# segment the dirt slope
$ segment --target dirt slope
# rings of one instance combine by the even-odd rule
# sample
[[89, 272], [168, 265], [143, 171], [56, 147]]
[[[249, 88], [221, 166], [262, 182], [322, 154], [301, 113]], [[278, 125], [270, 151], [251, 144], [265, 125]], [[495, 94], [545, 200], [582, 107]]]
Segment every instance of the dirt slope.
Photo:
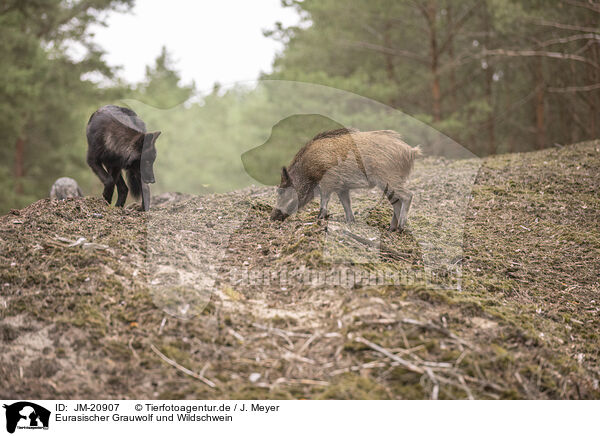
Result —
[[[283, 224], [267, 220], [274, 200], [273, 189], [253, 188], [225, 195], [162, 197], [149, 214], [109, 207], [96, 197], [59, 202], [45, 199], [0, 218], [0, 398], [409, 398], [599, 398], [600, 360], [600, 144], [588, 143], [534, 153], [498, 156], [484, 161], [465, 203], [464, 217], [453, 214], [431, 226], [432, 207], [446, 207], [475, 161], [451, 162], [427, 159], [417, 166], [413, 182], [417, 202], [405, 234], [385, 233], [392, 212], [378, 194], [352, 194], [358, 225], [348, 229], [339, 221], [343, 214], [336, 203], [328, 223], [316, 222], [318, 203]], [[450, 286], [433, 286], [422, 281], [431, 258], [433, 245], [463, 274], [433, 268], [433, 278]], [[364, 279], [352, 285], [319, 279], [319, 274], [341, 277], [350, 270]], [[377, 276], [400, 271], [410, 279], [398, 284], [377, 283]], [[445, 241], [440, 231], [449, 222], [459, 230], [459, 241]]]

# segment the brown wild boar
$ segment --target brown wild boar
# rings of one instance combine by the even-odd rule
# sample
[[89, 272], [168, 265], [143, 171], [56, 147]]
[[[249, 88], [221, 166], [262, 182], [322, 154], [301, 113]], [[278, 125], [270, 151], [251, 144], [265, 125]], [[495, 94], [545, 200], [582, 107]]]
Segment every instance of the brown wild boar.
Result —
[[415, 157], [421, 153], [419, 148], [407, 145], [396, 131], [388, 130], [363, 132], [346, 128], [319, 133], [297, 153], [288, 168], [282, 167], [281, 182], [277, 190], [277, 203], [271, 215], [272, 220], [283, 220], [303, 207], [314, 198], [317, 190], [320, 194], [320, 208], [319, 219], [327, 218], [327, 207], [331, 194], [336, 192], [343, 206], [347, 223], [355, 222], [351, 206], [349, 191], [353, 189], [379, 187], [393, 206], [393, 215], [389, 230], [394, 231], [404, 229], [413, 194], [403, 187], [413, 167]]

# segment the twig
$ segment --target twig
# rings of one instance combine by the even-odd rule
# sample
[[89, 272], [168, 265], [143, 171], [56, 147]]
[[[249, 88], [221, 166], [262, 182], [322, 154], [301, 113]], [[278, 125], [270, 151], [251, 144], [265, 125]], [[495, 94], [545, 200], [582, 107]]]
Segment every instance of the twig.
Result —
[[329, 385], [329, 383], [324, 381], [319, 380], [303, 379], [290, 379], [282, 377], [278, 379], [277, 379], [274, 384], [304, 384], [308, 385], [327, 386]]
[[470, 376], [466, 375], [465, 374], [464, 379], [471, 382], [476, 383], [484, 387], [492, 388], [493, 389], [499, 392], [504, 392], [505, 390], [504, 388], [499, 385], [489, 381], [475, 378], [475, 377]]
[[160, 325], [158, 334], [161, 335], [164, 327], [166, 323], [167, 319], [168, 318], [164, 317], [163, 318]]
[[205, 371], [209, 368], [211, 364], [210, 361], [207, 361], [199, 373], [199, 376], [204, 377], [204, 375]]
[[364, 344], [376, 351], [382, 354], [396, 362], [408, 370], [420, 374], [424, 374], [425, 370], [414, 364], [393, 354], [393, 353], [378, 345], [359, 336], [354, 338], [354, 341]]
[[240, 341], [240, 342], [244, 342], [245, 340], [245, 339], [242, 335], [238, 333], [234, 330], [231, 328], [229, 328], [228, 331], [229, 335], [230, 334]]
[[307, 358], [304, 357], [289, 351], [287, 351], [283, 354], [282, 358], [289, 361], [294, 360], [313, 365], [317, 364], [314, 360]]
[[462, 375], [458, 375], [458, 380], [459, 380], [469, 399], [470, 400], [474, 400], [474, 397], [471, 391], [467, 385]]
[[526, 384], [523, 380], [518, 371], [514, 373], [514, 375], [515, 379], [519, 382], [528, 398], [532, 399], [535, 397], [534, 396]]
[[316, 332], [318, 333], [314, 333], [310, 338], [308, 338], [305, 342], [300, 348], [297, 353], [299, 355], [301, 355], [308, 347], [312, 342], [320, 336], [320, 333]]
[[253, 323], [252, 326], [263, 330], [282, 333], [288, 336], [309, 338], [311, 335], [309, 334], [293, 332], [280, 329], [275, 327], [271, 327], [256, 323]]
[[433, 387], [431, 397], [432, 400], [436, 400], [438, 399], [439, 391], [439, 383], [433, 372], [430, 368], [425, 368], [425, 372], [432, 382], [434, 386]]
[[385, 362], [372, 361], [374, 362], [368, 362], [364, 364], [351, 366], [352, 367], [343, 368], [332, 371], [329, 375], [332, 377], [341, 374], [353, 371], [359, 371], [362, 369], [381, 368], [386, 367], [389, 365]]
[[474, 347], [466, 341], [460, 338], [451, 332], [447, 329], [439, 326], [431, 322], [427, 323], [421, 322], [413, 319], [405, 318], [400, 320], [401, 323], [413, 325], [426, 329], [435, 330], [445, 335], [459, 343], [467, 347], [472, 349]]
[[132, 344], [134, 337], [133, 335], [128, 342], [128, 348], [129, 348], [133, 355], [136, 360], [139, 360], [139, 356], [133, 347]]
[[201, 381], [207, 385], [212, 388], [216, 388], [216, 384], [212, 381], [203, 376], [192, 371], [186, 368], [179, 364], [175, 361], [169, 358], [162, 353], [152, 344], [150, 344], [151, 349], [155, 353], [163, 360], [170, 365], [174, 367], [187, 375], [188, 375]]
[[405, 262], [411, 262], [411, 260], [401, 256], [400, 253], [394, 250], [381, 242], [378, 244], [375, 242], [355, 234], [344, 229], [340, 229], [341, 233], [342, 233], [348, 236], [365, 245], [375, 248], [379, 248], [381, 254], [385, 254], [389, 257], [395, 260], [401, 260]]

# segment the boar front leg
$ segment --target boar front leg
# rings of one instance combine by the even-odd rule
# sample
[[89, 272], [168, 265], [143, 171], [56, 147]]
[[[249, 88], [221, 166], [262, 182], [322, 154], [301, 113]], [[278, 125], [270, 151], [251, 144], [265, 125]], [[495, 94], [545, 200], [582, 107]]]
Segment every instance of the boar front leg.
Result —
[[398, 224], [398, 228], [401, 232], [405, 228], [407, 219], [407, 215], [411, 205], [413, 196], [412, 192], [405, 190], [401, 190], [401, 200], [402, 198], [401, 209], [399, 215]]
[[390, 186], [385, 186], [384, 193], [390, 202], [393, 208], [393, 215], [389, 229], [389, 231], [403, 230], [406, 224], [407, 216], [412, 200], [413, 194], [409, 191], [402, 188], [390, 189]]
[[330, 201], [331, 192], [327, 192], [322, 189], [321, 188], [320, 207], [320, 211], [318, 217], [318, 219], [326, 219], [328, 215], [327, 211], [328, 205], [329, 199]]
[[413, 194], [409, 191], [402, 188], [398, 188], [394, 190], [386, 186], [384, 192], [393, 207], [393, 215], [389, 229], [389, 231], [403, 230], [406, 224], [407, 216], [412, 200]]

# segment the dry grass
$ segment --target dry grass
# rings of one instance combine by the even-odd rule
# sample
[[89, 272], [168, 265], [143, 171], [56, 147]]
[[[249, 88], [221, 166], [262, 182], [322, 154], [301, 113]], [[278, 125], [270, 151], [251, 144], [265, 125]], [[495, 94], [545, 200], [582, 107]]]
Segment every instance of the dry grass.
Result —
[[[380, 231], [381, 250], [373, 252], [367, 233], [358, 238], [343, 238], [342, 211], [336, 204], [329, 223], [317, 222], [317, 203], [283, 224], [267, 220], [274, 197], [271, 189], [253, 188], [229, 194], [199, 197], [177, 196], [156, 206], [150, 214], [107, 207], [101, 200], [89, 198], [55, 202], [46, 199], [0, 218], [0, 397], [49, 398], [600, 398], [600, 316], [600, 200], [600, 145], [589, 143], [541, 152], [500, 156], [486, 160], [479, 172], [464, 216], [434, 226], [428, 218], [449, 199], [475, 162], [451, 162], [429, 159], [418, 165], [413, 184], [419, 202], [409, 218], [410, 231], [403, 234], [386, 234], [391, 208], [366, 193], [352, 196], [358, 221]], [[363, 282], [351, 287], [321, 283], [313, 286], [299, 279], [304, 273], [358, 271], [365, 275], [402, 270], [418, 276], [434, 253], [419, 243], [424, 237], [436, 240], [442, 255], [462, 266], [461, 291], [432, 287], [418, 281], [399, 285], [373, 285]], [[438, 235], [441, 225], [458, 228], [462, 245]], [[260, 275], [266, 270], [274, 274], [287, 273], [287, 283]], [[441, 280], [448, 272], [436, 271]]]

